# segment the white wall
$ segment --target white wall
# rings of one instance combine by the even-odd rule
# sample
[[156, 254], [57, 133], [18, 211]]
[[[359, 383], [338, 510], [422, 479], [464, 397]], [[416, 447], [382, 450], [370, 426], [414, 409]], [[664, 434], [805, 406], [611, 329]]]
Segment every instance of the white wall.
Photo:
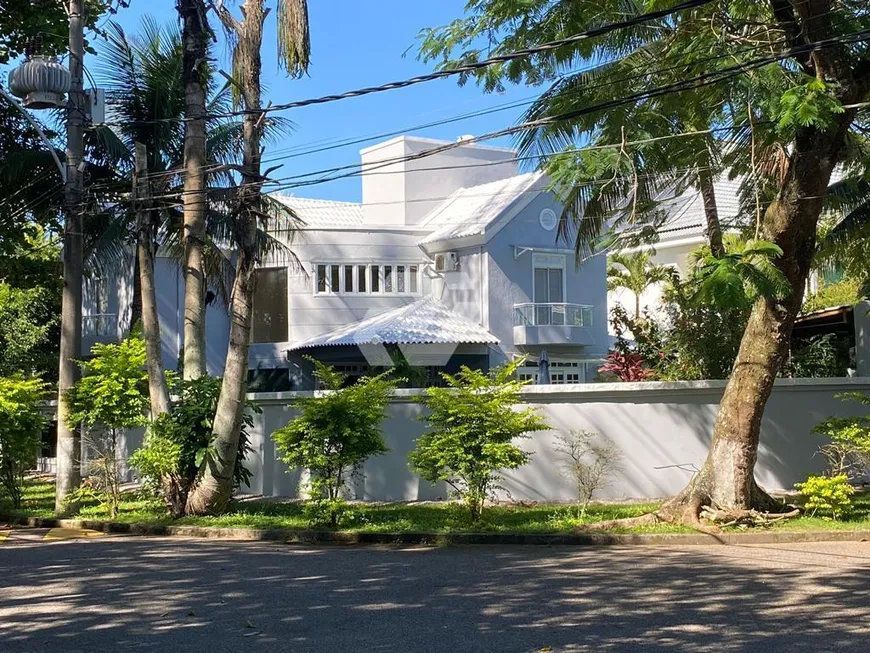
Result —
[[[515, 500], [553, 501], [574, 499], [572, 481], [561, 471], [564, 461], [553, 447], [554, 434], [580, 428], [596, 432], [622, 451], [623, 463], [611, 486], [601, 493], [601, 498], [657, 498], [679, 491], [705, 459], [716, 412], [725, 381], [696, 382], [624, 384], [591, 384], [575, 386], [531, 386], [525, 390], [524, 399], [541, 410], [554, 431], [535, 434], [519, 443], [533, 454], [529, 465], [505, 474], [505, 486]], [[770, 490], [792, 489], [795, 482], [823, 469], [823, 459], [815, 454], [823, 439], [811, 433], [811, 427], [830, 415], [851, 416], [867, 411], [853, 402], [838, 401], [833, 395], [848, 390], [870, 391], [870, 378], [856, 379], [778, 379], [764, 417], [756, 473], [760, 482]], [[383, 426], [390, 453], [370, 460], [365, 467], [365, 478], [354, 491], [357, 498], [369, 500], [422, 500], [446, 497], [446, 488], [422, 481], [408, 469], [407, 456], [425, 426], [418, 420], [425, 410], [415, 401], [418, 391], [401, 391], [389, 408], [389, 417]], [[251, 395], [265, 410], [256, 418], [252, 444], [256, 452], [248, 462], [255, 475], [251, 491], [267, 495], [298, 496], [300, 474], [298, 470], [288, 473], [284, 464], [277, 460], [270, 434], [285, 424], [294, 414], [288, 403], [297, 393]]]
[[[449, 150], [415, 159], [402, 160], [451, 143], [421, 137], [401, 136], [360, 151], [362, 166], [362, 197], [365, 223], [373, 225], [414, 225], [456, 190], [507, 178], [518, 174], [516, 151], [474, 144], [462, 145]], [[396, 163], [385, 163], [397, 159]]]

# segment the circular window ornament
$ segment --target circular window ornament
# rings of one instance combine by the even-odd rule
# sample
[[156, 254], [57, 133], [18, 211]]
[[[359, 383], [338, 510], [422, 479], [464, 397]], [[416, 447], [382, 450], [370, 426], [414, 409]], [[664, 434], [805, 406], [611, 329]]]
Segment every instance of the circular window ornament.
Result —
[[547, 208], [542, 210], [539, 217], [539, 221], [542, 228], [548, 231], [551, 231], [555, 229], [558, 223], [558, 218], [556, 214], [552, 209]]

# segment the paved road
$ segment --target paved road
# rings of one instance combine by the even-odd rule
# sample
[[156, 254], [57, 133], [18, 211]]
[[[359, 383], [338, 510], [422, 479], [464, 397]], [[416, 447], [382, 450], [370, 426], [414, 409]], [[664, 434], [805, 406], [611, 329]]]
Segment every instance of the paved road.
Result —
[[408, 549], [297, 547], [271, 544], [121, 537], [45, 541], [15, 537], [0, 545], [0, 649], [3, 653], [101, 651], [219, 652], [260, 651], [422, 652], [643, 651], [870, 651], [870, 543], [713, 547], [487, 548]]

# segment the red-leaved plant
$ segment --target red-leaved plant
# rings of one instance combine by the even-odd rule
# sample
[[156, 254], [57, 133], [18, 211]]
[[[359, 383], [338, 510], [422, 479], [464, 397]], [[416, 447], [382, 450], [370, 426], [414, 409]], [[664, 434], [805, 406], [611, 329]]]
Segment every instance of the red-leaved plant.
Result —
[[610, 351], [606, 357], [606, 363], [598, 368], [599, 373], [613, 373], [620, 381], [627, 382], [634, 382], [648, 380], [654, 376], [654, 372], [644, 366], [644, 360], [640, 354], [636, 353], [623, 353], [616, 351]]

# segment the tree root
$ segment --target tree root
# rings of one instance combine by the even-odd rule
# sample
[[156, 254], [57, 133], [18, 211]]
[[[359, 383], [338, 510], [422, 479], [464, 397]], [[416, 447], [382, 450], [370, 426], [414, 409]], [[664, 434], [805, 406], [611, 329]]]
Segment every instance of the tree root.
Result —
[[722, 527], [736, 526], [741, 527], [767, 527], [783, 520], [798, 517], [802, 512], [793, 506], [787, 506], [767, 493], [754, 482], [751, 489], [751, 508], [724, 509], [714, 505], [705, 487], [704, 477], [701, 473], [679, 493], [667, 501], [656, 511], [635, 517], [610, 520], [579, 526], [578, 530], [595, 531], [656, 525], [662, 523], [680, 524], [706, 534], [719, 534]]
[[798, 517], [802, 513], [798, 508], [787, 512], [781, 513], [762, 512], [754, 509], [742, 510], [721, 510], [706, 506], [701, 511], [701, 518], [711, 523], [724, 527], [732, 526], [747, 527], [766, 527], [787, 519]]

